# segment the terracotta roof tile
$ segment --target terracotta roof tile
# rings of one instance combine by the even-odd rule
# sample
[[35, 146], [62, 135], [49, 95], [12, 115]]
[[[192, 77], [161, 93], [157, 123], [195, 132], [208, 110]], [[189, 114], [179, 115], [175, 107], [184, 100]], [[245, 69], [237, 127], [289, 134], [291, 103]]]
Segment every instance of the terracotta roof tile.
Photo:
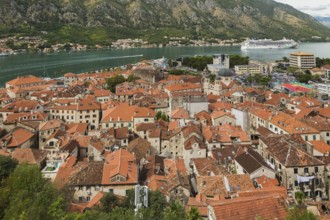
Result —
[[120, 149], [116, 151], [111, 153], [106, 156], [106, 163], [104, 164], [102, 182], [103, 185], [130, 185], [128, 184], [135, 185], [138, 181], [138, 177], [136, 161], [135, 156], [127, 151], [122, 149]]
[[287, 211], [285, 206], [285, 202], [283, 198], [278, 196], [270, 197], [271, 196], [254, 197], [225, 200], [218, 201], [211, 205], [214, 211], [215, 216], [217, 220], [226, 220], [249, 219], [255, 219], [256, 217], [260, 217], [264, 219], [285, 219], [287, 215]]
[[32, 164], [36, 164], [38, 165], [47, 158], [48, 151], [38, 150], [39, 149], [23, 148], [16, 148], [14, 152], [12, 153], [12, 157], [17, 160], [20, 164], [25, 163]]

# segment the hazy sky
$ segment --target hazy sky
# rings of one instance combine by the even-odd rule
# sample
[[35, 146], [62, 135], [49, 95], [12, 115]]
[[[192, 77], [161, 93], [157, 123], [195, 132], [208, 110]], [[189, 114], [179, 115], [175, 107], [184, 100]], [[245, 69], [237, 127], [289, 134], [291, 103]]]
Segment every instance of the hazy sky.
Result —
[[276, 1], [287, 4], [291, 5], [299, 10], [303, 11], [305, 13], [315, 16], [330, 17], [330, 0], [276, 0]]

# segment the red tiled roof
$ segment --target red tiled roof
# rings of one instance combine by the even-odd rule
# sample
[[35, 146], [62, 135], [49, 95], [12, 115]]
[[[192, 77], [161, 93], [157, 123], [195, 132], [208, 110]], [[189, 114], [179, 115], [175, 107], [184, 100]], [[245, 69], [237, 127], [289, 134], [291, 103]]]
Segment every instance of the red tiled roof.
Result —
[[264, 219], [275, 219], [284, 220], [287, 215], [287, 211], [285, 206], [285, 202], [283, 198], [278, 196], [261, 196], [259, 197], [253, 197], [224, 200], [217, 201], [212, 204], [211, 205], [214, 211], [215, 216], [217, 220], [224, 220], [251, 219], [255, 219], [256, 217], [260, 217]]
[[[137, 164], [136, 166], [135, 160], [136, 160], [134, 155], [125, 150], [121, 149], [111, 153], [106, 156], [106, 163], [104, 164], [102, 182], [103, 185], [135, 185], [138, 181]], [[113, 178], [117, 176], [121, 178], [115, 181], [111, 181], [112, 177]]]
[[13, 148], [18, 147], [28, 141], [32, 138], [33, 138], [35, 134], [25, 129], [17, 127], [14, 131], [13, 131], [9, 133], [1, 139], [7, 143], [6, 146], [8, 148]]
[[44, 160], [46, 159], [48, 152], [49, 151], [37, 150], [39, 149], [23, 148], [16, 148], [12, 155], [13, 158], [17, 160], [20, 164], [24, 163], [33, 164], [39, 164]]

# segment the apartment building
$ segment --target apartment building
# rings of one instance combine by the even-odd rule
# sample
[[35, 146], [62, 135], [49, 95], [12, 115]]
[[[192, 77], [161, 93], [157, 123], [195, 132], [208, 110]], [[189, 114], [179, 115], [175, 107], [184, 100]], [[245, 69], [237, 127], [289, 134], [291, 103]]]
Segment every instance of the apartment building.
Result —
[[303, 52], [296, 52], [290, 54], [290, 67], [293, 67], [301, 69], [311, 69], [315, 67], [316, 65], [316, 59], [314, 55], [315, 54]]

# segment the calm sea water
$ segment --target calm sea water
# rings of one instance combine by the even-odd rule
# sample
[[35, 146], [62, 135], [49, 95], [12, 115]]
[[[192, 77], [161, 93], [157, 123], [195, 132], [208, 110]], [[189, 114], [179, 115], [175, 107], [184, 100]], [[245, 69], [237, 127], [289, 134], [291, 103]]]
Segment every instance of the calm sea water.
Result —
[[268, 61], [273, 61], [289, 55], [292, 51], [298, 51], [311, 52], [320, 57], [330, 57], [330, 43], [305, 43], [300, 45], [298, 49], [276, 50], [259, 50], [241, 51], [239, 46], [225, 47], [184, 47], [144, 48], [122, 49], [97, 50], [93, 51], [69, 52], [62, 52], [47, 54], [38, 54], [30, 53], [13, 55], [6, 57], [0, 57], [0, 85], [3, 86], [5, 82], [14, 78], [19, 75], [24, 75], [31, 74], [44, 77], [58, 77], [68, 72], [79, 73], [93, 71], [137, 62], [143, 59], [156, 59], [164, 57], [169, 58], [176, 58], [184, 56], [203, 55], [210, 55], [218, 53], [237, 54], [248, 56], [253, 60]]

